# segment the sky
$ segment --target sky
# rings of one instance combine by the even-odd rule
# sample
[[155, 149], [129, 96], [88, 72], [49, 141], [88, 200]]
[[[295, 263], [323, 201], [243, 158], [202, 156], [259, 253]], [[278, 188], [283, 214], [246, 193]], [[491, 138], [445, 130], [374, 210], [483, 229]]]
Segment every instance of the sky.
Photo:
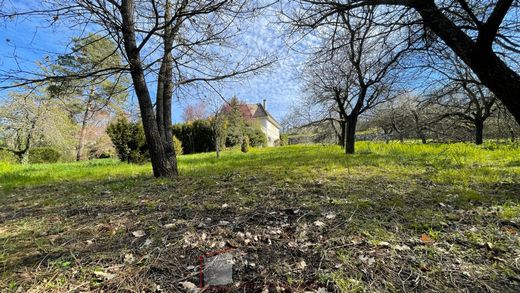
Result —
[[[245, 26], [240, 36], [241, 42], [237, 45], [236, 52], [250, 52], [254, 54], [276, 57], [277, 62], [266, 71], [249, 77], [238, 82], [227, 82], [219, 86], [219, 92], [227, 99], [235, 96], [247, 103], [261, 103], [263, 99], [267, 99], [267, 109], [279, 122], [289, 112], [301, 96], [301, 85], [298, 68], [304, 60], [304, 56], [291, 49], [286, 45], [287, 41], [283, 36], [281, 26], [276, 23], [275, 7]], [[70, 39], [77, 33], [68, 28], [60, 25], [49, 27], [47, 19], [22, 17], [0, 24], [0, 72], [20, 69], [29, 71], [34, 70], [37, 61], [44, 60], [47, 55], [53, 56], [66, 53]], [[173, 122], [181, 122], [183, 108], [190, 104], [194, 104], [200, 102], [196, 94], [189, 97], [180, 97], [174, 100], [173, 109]], [[22, 9], [34, 5], [34, 0], [16, 1], [16, 5]], [[136, 98], [132, 96], [132, 103], [138, 104]], [[305, 40], [297, 45], [305, 47]], [[154, 85], [150, 84], [150, 89], [153, 95]], [[5, 96], [6, 92], [0, 92], [0, 96]]]

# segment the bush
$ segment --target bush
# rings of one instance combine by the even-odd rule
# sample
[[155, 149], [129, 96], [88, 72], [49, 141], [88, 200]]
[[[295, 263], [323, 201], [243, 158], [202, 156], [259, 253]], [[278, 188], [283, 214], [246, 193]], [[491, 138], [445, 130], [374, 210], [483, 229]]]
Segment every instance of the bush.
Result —
[[220, 129], [220, 147], [230, 147], [228, 148], [239, 147], [243, 144], [243, 137], [248, 136], [250, 145], [254, 147], [261, 147], [267, 145], [267, 137], [260, 128], [246, 123], [240, 115], [232, 111], [230, 113], [226, 113], [225, 116], [219, 117], [219, 121], [212, 120], [214, 117], [207, 119], [172, 125], [172, 132], [181, 142], [184, 154], [207, 152], [215, 151], [215, 128]]
[[248, 136], [249, 137], [250, 145], [254, 147], [263, 147], [267, 146], [267, 138], [265, 134], [260, 128], [256, 127], [249, 127], [247, 128], [246, 129], [246, 136]]
[[173, 145], [175, 152], [176, 155], [178, 156], [183, 154], [183, 148], [182, 143], [174, 134], [173, 139]]
[[111, 139], [120, 160], [130, 163], [142, 163], [148, 159], [148, 149], [143, 128], [141, 124], [129, 122], [124, 116], [109, 125], [107, 129], [107, 133]]
[[105, 153], [102, 153], [96, 156], [98, 157], [95, 158], [102, 159], [107, 159], [112, 157], [112, 154], [108, 152], [103, 152]]
[[285, 146], [289, 144], [289, 138], [287, 134], [281, 134], [280, 137], [280, 146]]
[[213, 131], [209, 120], [195, 120], [195, 121], [186, 123], [176, 124], [172, 126], [172, 131], [173, 135], [179, 139], [181, 143], [184, 154], [207, 152], [214, 151], [215, 147]]
[[18, 159], [16, 155], [15, 155], [11, 152], [5, 149], [0, 149], [0, 162], [4, 163], [8, 163], [13, 164], [18, 163]]
[[89, 160], [92, 159], [98, 159], [116, 157], [116, 151], [110, 137], [105, 133], [99, 137], [95, 142], [95, 143], [87, 146]]
[[241, 134], [238, 132], [232, 130], [236, 130], [232, 128], [228, 130], [227, 134], [226, 132], [225, 143], [225, 147], [231, 148], [235, 146], [237, 146], [241, 144], [241, 139], [240, 141]]
[[61, 156], [60, 152], [53, 148], [47, 147], [40, 147], [38, 148], [34, 148], [29, 151], [29, 163], [35, 164], [36, 163], [57, 163]]
[[143, 164], [148, 161], [149, 157], [149, 153], [147, 152], [142, 152], [139, 150], [131, 150], [129, 156], [129, 157], [127, 160], [128, 162], [138, 164]]
[[241, 150], [243, 153], [247, 153], [249, 151], [250, 141], [248, 136], [246, 135], [245, 134], [242, 140]]

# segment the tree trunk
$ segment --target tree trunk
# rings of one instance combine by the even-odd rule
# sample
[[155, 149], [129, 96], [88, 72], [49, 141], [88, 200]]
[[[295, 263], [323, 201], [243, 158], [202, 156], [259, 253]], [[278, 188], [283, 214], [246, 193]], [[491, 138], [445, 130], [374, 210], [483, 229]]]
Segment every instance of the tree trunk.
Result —
[[88, 116], [90, 113], [90, 109], [94, 92], [93, 87], [90, 92], [85, 111], [83, 116], [82, 121], [79, 137], [78, 144], [77, 148], [76, 161], [81, 161], [82, 159], [82, 154], [84, 146], [84, 139], [86, 135], [86, 130], [87, 126]]
[[346, 124], [346, 135], [345, 150], [346, 154], [354, 154], [355, 152], [355, 136], [357, 120], [357, 116], [352, 116], [347, 119]]
[[427, 144], [427, 140], [425, 135], [422, 133], [421, 132], [420, 136], [422, 144]]
[[38, 111], [36, 116], [31, 122], [31, 126], [28, 133], [26, 138], [25, 139], [25, 143], [24, 148], [16, 151], [13, 151], [18, 157], [21, 164], [25, 164], [29, 163], [29, 155], [32, 142], [32, 138], [35, 130], [36, 129], [36, 125], [40, 115], [40, 108], [38, 108]]
[[82, 156], [84, 145], [84, 138], [86, 134], [86, 120], [85, 118], [82, 122], [81, 129], [79, 135], [78, 145], [77, 148], [76, 161], [80, 161], [82, 160]]
[[217, 133], [216, 135], [215, 140], [216, 156], [218, 160], [220, 157], [220, 137]]
[[475, 144], [477, 145], [481, 145], [483, 142], [483, 136], [484, 122], [480, 119], [476, 119], [475, 122]]
[[[171, 129], [172, 121], [171, 115], [172, 115], [173, 78], [172, 68], [173, 58], [171, 52], [173, 48], [173, 38], [171, 24], [165, 27], [163, 38], [164, 54], [159, 74], [158, 83], [158, 88], [156, 106], [156, 119], [160, 135], [163, 141], [163, 146], [167, 157], [172, 159], [172, 163], [177, 171], [177, 163], [175, 149], [173, 146], [173, 137]], [[170, 1], [167, 0], [165, 6], [165, 14], [164, 16], [165, 22], [169, 21], [171, 17], [171, 8]]]
[[345, 148], [345, 143], [346, 125], [346, 121], [342, 120], [341, 122], [340, 120], [340, 132], [338, 138], [338, 144], [343, 148]]
[[421, 140], [422, 144], [426, 144], [427, 143], [427, 139], [425, 134], [423, 128], [419, 127], [420, 128], [416, 128], [417, 134], [418, 136]]
[[458, 27], [446, 16], [440, 11], [433, 0], [422, 0], [415, 3], [414, 7], [421, 16], [426, 26], [436, 33], [473, 71], [479, 78], [481, 82], [495, 94], [502, 102], [514, 117], [517, 122], [520, 123], [520, 100], [518, 97], [520, 93], [520, 76], [506, 65], [492, 50], [492, 46], [475, 42]]
[[178, 175], [177, 164], [175, 156], [170, 156], [170, 151], [165, 149], [165, 141], [160, 133], [146, 81], [140, 54], [136, 41], [134, 19], [134, 4], [132, 0], [123, 0], [120, 7], [122, 18], [122, 29], [124, 45], [129, 62], [131, 75], [136, 95], [138, 99], [146, 140], [149, 147], [150, 154], [154, 177], [167, 177], [172, 178]]

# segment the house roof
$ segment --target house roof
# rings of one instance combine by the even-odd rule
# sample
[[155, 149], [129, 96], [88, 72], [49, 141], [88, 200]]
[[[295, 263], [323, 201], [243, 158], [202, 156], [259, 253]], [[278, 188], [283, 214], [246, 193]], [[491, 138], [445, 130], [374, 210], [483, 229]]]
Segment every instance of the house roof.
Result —
[[[240, 104], [239, 106], [239, 110], [246, 121], [250, 121], [257, 118], [265, 118], [269, 121], [279, 129], [281, 129], [281, 126], [277, 121], [263, 106], [264, 105], [257, 103], [259, 104]], [[225, 105], [223, 110], [227, 112], [230, 111], [230, 105]]]
[[280, 125], [273, 116], [265, 109], [263, 105], [258, 103], [259, 104], [243, 104], [240, 106], [240, 110], [245, 118], [247, 119], [256, 118], [266, 118], [274, 125], [279, 129], [282, 127]]

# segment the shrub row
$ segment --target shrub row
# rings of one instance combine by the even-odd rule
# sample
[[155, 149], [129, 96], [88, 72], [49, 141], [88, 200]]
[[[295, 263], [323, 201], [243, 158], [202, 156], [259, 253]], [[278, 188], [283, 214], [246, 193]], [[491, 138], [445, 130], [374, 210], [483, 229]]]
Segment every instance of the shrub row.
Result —
[[[176, 124], [172, 126], [173, 135], [180, 140], [184, 153], [187, 154], [215, 151], [215, 133], [209, 121], [210, 120], [196, 120], [192, 122]], [[237, 131], [233, 126], [227, 129], [222, 129], [221, 132], [224, 138], [221, 147], [227, 147], [229, 148], [241, 146], [244, 137], [247, 137], [249, 141], [249, 145], [253, 147], [261, 147], [267, 145], [267, 138], [261, 129], [251, 126], [244, 126], [241, 131]]]
[[[57, 150], [53, 148], [49, 147], [37, 147], [29, 149], [28, 155], [28, 163], [34, 164], [41, 163], [54, 163], [58, 162], [61, 157], [61, 153]], [[12, 152], [8, 150], [4, 149], [0, 149], [0, 162], [5, 163], [15, 164], [20, 162], [20, 159]]]

